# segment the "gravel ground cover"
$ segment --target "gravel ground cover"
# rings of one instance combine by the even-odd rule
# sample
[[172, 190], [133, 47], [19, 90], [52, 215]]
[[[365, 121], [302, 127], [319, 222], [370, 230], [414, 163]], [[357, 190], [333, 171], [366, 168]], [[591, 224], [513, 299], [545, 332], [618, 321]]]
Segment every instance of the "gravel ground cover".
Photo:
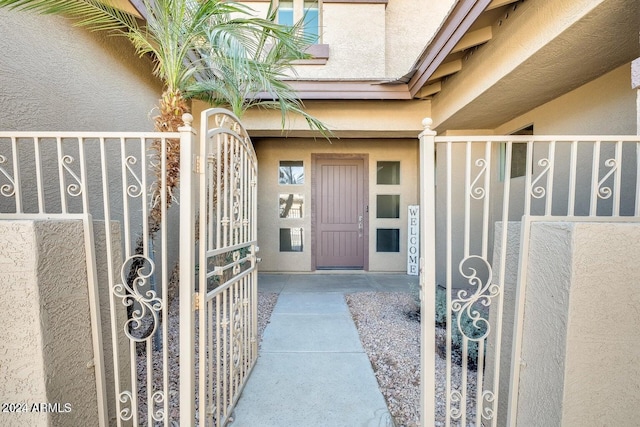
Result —
[[[397, 427], [410, 427], [419, 426], [420, 410], [420, 323], [415, 315], [416, 303], [411, 293], [393, 293], [373, 292], [348, 294], [346, 299], [364, 348], [369, 357], [381, 390]], [[445, 379], [446, 361], [438, 354], [436, 360], [436, 426], [443, 426], [445, 417]], [[467, 392], [475, 396], [475, 371], [470, 370], [467, 375]], [[459, 384], [462, 376], [461, 367], [452, 363], [452, 384]], [[468, 411], [468, 426], [475, 426], [473, 411]], [[467, 408], [475, 407], [475, 399], [471, 397], [467, 399]], [[441, 341], [444, 330], [436, 330]]]
[[263, 334], [266, 327], [270, 321], [270, 317], [277, 302], [278, 297], [278, 293], [258, 293], [258, 338], [259, 346], [261, 346]]

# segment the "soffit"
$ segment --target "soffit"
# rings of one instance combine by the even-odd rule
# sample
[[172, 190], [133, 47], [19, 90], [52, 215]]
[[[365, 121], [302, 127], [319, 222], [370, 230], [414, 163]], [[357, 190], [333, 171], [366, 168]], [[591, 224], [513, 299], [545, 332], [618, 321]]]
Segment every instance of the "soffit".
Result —
[[[450, 129], [491, 129], [576, 88], [640, 56], [640, 45], [637, 37], [640, 23], [637, 0], [605, 0], [583, 17], [578, 20], [508, 73], [480, 92], [472, 100], [467, 100], [457, 108], [448, 108], [452, 112], [441, 114], [452, 101], [454, 89], [463, 81], [461, 73], [447, 81], [442, 92], [433, 98], [434, 126], [439, 131]], [[482, 61], [482, 49], [476, 53], [477, 68]], [[513, 24], [505, 20], [504, 26]], [[472, 73], [465, 77], [472, 80]], [[488, 60], [481, 66], [489, 66]], [[526, 0], [533, 3], [539, 0]]]

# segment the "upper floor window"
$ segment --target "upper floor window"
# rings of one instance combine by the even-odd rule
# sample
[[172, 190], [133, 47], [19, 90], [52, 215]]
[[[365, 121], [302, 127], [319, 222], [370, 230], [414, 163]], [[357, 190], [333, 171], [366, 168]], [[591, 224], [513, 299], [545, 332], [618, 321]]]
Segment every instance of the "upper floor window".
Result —
[[292, 25], [304, 18], [303, 25], [303, 33], [313, 39], [315, 43], [320, 43], [320, 12], [319, 1], [291, 0], [279, 0], [278, 5], [278, 24], [293, 26]]

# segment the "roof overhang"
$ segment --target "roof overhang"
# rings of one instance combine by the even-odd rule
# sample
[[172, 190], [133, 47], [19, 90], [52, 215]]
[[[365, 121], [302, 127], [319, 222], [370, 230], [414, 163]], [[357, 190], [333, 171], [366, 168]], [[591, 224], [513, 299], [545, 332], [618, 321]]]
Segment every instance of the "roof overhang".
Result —
[[568, 2], [565, 8], [551, 2], [530, 0], [520, 4], [517, 11], [512, 11], [500, 34], [467, 61], [463, 70], [450, 78], [432, 101], [434, 128], [438, 132], [450, 129], [493, 129], [531, 110], [573, 90], [631, 61], [640, 56], [640, 44], [638, 40], [640, 21], [636, 0], [583, 0]]

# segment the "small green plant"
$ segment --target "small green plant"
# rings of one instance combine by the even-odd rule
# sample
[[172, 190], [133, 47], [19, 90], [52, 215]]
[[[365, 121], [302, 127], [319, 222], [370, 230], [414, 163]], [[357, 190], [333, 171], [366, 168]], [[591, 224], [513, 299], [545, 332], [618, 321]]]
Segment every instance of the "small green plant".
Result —
[[[477, 326], [473, 324], [473, 319], [468, 316], [465, 311], [457, 312], [452, 310], [451, 315], [452, 326], [451, 329], [451, 348], [456, 360], [462, 361], [463, 334], [468, 338], [467, 355], [469, 367], [473, 369], [477, 369], [478, 353], [478, 342], [472, 339], [482, 337], [485, 331], [482, 327], [487, 324], [482, 321]], [[435, 322], [437, 327], [446, 328], [447, 324], [447, 313], [449, 309], [447, 306], [446, 289], [438, 285], [436, 291]], [[411, 318], [420, 319], [420, 289], [416, 286], [410, 286], [416, 307], [415, 312], [409, 313]], [[443, 341], [437, 344], [440, 348], [441, 354], [445, 354], [445, 349], [446, 343]], [[486, 315], [481, 314], [482, 319], [486, 320]], [[458, 328], [458, 318], [460, 316], [460, 325]]]

